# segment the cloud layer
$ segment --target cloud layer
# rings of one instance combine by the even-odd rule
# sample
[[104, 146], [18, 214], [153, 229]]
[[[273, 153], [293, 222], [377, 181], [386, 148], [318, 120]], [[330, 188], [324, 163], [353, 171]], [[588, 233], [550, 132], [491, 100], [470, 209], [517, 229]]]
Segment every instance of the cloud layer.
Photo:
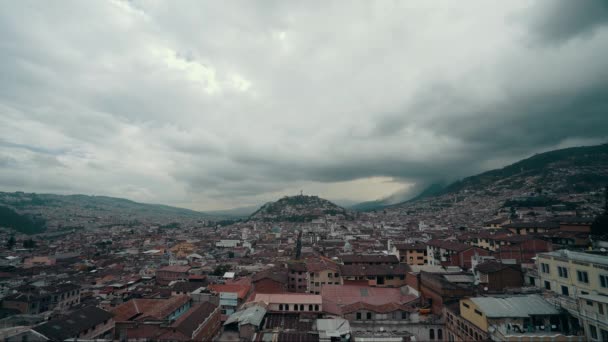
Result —
[[527, 1], [414, 2], [314, 1], [207, 2], [125, 1], [92, 2], [68, 1], [49, 3], [33, 1], [0, 2], [0, 190], [101, 194], [203, 209], [217, 209], [258, 203], [301, 190], [335, 199], [371, 200], [440, 180], [451, 180], [502, 165], [546, 149], [606, 141], [608, 133], [608, 6], [603, 0], [579, 2], [545, 0], [531, 4]]

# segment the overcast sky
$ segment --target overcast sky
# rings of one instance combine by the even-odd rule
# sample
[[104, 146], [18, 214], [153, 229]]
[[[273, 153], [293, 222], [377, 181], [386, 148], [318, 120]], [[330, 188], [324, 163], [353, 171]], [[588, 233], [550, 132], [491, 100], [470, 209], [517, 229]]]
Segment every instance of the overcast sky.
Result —
[[440, 180], [451, 180], [507, 164], [538, 152], [561, 147], [602, 143], [608, 140], [608, 1], [350, 1], [18, 1], [0, 1], [0, 190], [107, 195], [198, 209], [220, 209], [257, 204], [302, 191], [332, 199], [373, 200]]

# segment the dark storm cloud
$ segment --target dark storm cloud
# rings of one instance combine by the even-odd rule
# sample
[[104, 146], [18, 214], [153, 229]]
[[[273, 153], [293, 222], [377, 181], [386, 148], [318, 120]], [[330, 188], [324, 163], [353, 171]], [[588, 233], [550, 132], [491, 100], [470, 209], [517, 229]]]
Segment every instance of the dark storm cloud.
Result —
[[0, 83], [0, 182], [6, 190], [80, 192], [113, 195], [154, 202], [177, 203], [200, 209], [254, 204], [302, 189], [335, 198], [372, 199], [398, 192], [415, 191], [432, 182], [454, 180], [552, 148], [604, 141], [607, 137], [608, 60], [608, 29], [603, 2], [540, 1], [531, 6], [525, 1], [446, 3], [414, 2], [258, 2], [238, 3], [129, 1], [40, 3], [38, 2], [0, 3]]
[[600, 0], [566, 1], [556, 0], [548, 0], [544, 1], [537, 1], [531, 10], [528, 19], [530, 22], [530, 26], [537, 38], [552, 44], [563, 42], [578, 36], [588, 36], [593, 34], [595, 30], [608, 24], [608, 1]]

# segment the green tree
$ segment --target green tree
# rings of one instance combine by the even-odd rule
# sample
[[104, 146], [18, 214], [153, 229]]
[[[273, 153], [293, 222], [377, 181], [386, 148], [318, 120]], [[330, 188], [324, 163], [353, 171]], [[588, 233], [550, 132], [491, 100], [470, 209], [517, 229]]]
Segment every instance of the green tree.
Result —
[[230, 265], [226, 265], [222, 264], [217, 266], [216, 267], [213, 272], [212, 275], [218, 276], [222, 276], [223, 275], [227, 272], [230, 271], [231, 267]]
[[6, 246], [9, 250], [13, 248], [16, 243], [16, 241], [14, 235], [11, 235], [7, 241]]
[[23, 242], [23, 247], [25, 248], [32, 249], [36, 247], [36, 243], [33, 239], [29, 238], [31, 239], [25, 240]]

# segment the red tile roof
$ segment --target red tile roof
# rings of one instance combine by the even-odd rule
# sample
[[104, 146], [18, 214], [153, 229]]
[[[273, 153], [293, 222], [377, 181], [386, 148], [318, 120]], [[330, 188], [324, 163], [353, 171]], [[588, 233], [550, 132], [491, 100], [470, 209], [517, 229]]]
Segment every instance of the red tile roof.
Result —
[[323, 298], [323, 305], [325, 309], [326, 302], [332, 302], [340, 306], [348, 305], [359, 302], [363, 302], [373, 305], [383, 305], [389, 303], [393, 303], [404, 304], [412, 301], [416, 299], [416, 296], [402, 294], [400, 288], [382, 288], [365, 286], [351, 285], [324, 285], [321, 290], [321, 295]]
[[188, 272], [191, 268], [190, 266], [174, 265], [170, 265], [172, 266], [166, 266], [161, 268], [157, 270], [157, 272], [161, 271], [168, 272], [185, 273]]
[[190, 301], [190, 297], [186, 295], [180, 295], [164, 299], [133, 299], [113, 309], [112, 312], [115, 316], [114, 318], [116, 322], [136, 320], [142, 320], [146, 318], [152, 318], [161, 320], [167, 317], [178, 308]]

